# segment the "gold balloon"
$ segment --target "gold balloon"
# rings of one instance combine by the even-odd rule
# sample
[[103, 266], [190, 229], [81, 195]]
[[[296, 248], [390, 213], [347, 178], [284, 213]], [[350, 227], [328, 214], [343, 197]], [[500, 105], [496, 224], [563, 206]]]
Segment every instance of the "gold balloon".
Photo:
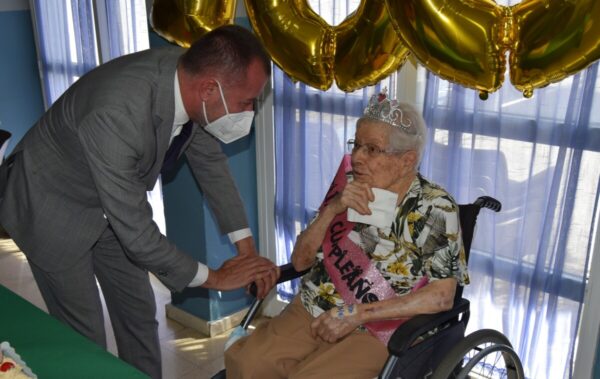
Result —
[[334, 61], [335, 35], [331, 27], [302, 0], [245, 0], [246, 10], [254, 30], [271, 56], [272, 60], [286, 72], [292, 79], [301, 81], [314, 87], [325, 90], [331, 86], [333, 79], [332, 73]]
[[366, 86], [375, 84], [395, 71], [402, 65], [410, 52], [401, 42], [390, 21], [390, 17], [385, 6], [385, 0], [370, 0], [361, 2], [357, 10], [346, 18], [341, 24], [334, 28], [336, 35], [335, 68], [335, 78], [338, 88], [349, 92]]
[[[357, 10], [336, 27], [329, 25], [311, 9], [306, 0], [244, 0], [250, 22], [274, 61], [293, 79], [323, 90], [329, 89], [335, 79], [339, 88], [348, 92], [378, 82], [400, 67], [410, 52], [428, 69], [443, 78], [480, 91], [480, 98], [484, 99], [502, 85], [506, 68], [505, 53], [510, 52], [509, 68], [512, 83], [528, 97], [538, 88], [560, 80], [581, 70], [600, 58], [600, 0], [525, 0], [511, 7], [499, 6], [492, 0], [362, 0]], [[232, 23], [235, 14], [236, 0], [154, 0], [151, 17], [153, 28], [163, 37], [186, 48], [201, 35], [221, 25]]]
[[533, 89], [543, 87], [553, 82], [557, 82], [583, 69], [600, 58], [600, 1], [590, 0], [529, 0], [514, 6], [512, 11], [515, 25], [515, 41], [509, 62], [512, 82], [515, 87], [524, 92], [526, 96], [531, 94]]
[[404, 43], [425, 67], [443, 78], [480, 91], [482, 96], [499, 88], [503, 81], [505, 68], [504, 45], [504, 9], [490, 0], [432, 0], [428, 1], [416, 0], [387, 0], [386, 4], [393, 24]]
[[164, 38], [171, 42], [187, 48], [197, 39], [202, 35], [211, 30], [219, 26], [232, 23], [235, 15], [236, 4], [236, 0], [154, 0], [151, 15], [151, 23], [154, 30]]
[[334, 77], [339, 88], [348, 92], [378, 82], [400, 67], [404, 61], [408, 53], [393, 29], [383, 0], [362, 1], [356, 12], [347, 17], [341, 25], [334, 27], [328, 24], [310, 8], [306, 0], [245, 0], [248, 16], [255, 31], [269, 52], [274, 62], [282, 68], [293, 80], [300, 81], [325, 91], [332, 85]]

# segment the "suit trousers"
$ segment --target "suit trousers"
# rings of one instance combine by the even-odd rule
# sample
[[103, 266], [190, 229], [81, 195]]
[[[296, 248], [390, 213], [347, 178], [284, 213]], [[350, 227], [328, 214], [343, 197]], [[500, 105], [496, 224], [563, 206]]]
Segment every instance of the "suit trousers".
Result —
[[258, 326], [251, 335], [236, 342], [225, 352], [225, 363], [228, 379], [259, 379], [283, 378], [298, 379], [316, 379], [329, 378], [358, 379], [375, 378], [383, 367], [388, 356], [387, 348], [384, 344], [367, 332], [355, 331], [336, 343], [328, 343], [311, 336], [310, 324], [315, 318], [303, 307], [298, 295], [280, 315]]
[[106, 338], [102, 305], [97, 283], [100, 284], [114, 331], [119, 357], [154, 378], [160, 378], [162, 374], [160, 346], [158, 336], [158, 323], [155, 318], [156, 310], [155, 300], [148, 273], [129, 260], [109, 225], [95, 245], [74, 264], [63, 271], [49, 273], [29, 261], [34, 276], [50, 314], [70, 326], [102, 347], [106, 348]]

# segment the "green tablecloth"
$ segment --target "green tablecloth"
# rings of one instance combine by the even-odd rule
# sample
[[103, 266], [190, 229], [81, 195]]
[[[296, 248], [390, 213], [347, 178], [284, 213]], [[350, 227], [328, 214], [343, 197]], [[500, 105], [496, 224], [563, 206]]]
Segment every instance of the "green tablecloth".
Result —
[[7, 341], [40, 379], [124, 379], [149, 378], [145, 374], [116, 357], [20, 297], [11, 291], [0, 285], [0, 342]]

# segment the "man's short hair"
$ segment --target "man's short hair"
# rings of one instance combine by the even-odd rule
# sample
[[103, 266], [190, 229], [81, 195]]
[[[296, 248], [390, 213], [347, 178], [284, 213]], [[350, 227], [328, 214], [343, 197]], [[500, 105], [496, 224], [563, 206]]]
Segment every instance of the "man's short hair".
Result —
[[217, 28], [200, 37], [181, 57], [180, 64], [183, 69], [192, 74], [216, 74], [231, 82], [242, 81], [245, 77], [246, 70], [253, 60], [257, 59], [262, 63], [266, 74], [270, 76], [271, 70], [270, 59], [261, 43], [253, 33], [239, 25], [226, 25]]

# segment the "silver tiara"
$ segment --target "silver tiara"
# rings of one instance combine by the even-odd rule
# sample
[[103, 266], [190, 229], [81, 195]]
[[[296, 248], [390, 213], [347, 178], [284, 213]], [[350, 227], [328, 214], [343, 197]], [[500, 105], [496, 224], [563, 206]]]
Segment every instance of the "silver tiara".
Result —
[[367, 108], [365, 108], [363, 117], [380, 121], [387, 123], [393, 126], [398, 127], [408, 133], [411, 132], [412, 121], [410, 119], [403, 117], [403, 112], [400, 108], [397, 100], [389, 100], [387, 97], [387, 88], [385, 88], [378, 94], [371, 95]]

